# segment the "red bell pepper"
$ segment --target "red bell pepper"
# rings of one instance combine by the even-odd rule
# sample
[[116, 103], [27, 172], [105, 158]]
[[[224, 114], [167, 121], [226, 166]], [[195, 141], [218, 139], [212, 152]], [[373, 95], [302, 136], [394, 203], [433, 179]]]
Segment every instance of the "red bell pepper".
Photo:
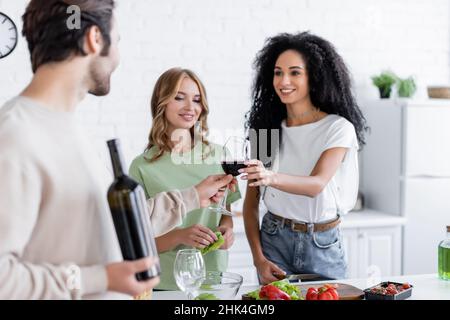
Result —
[[269, 284], [264, 286], [260, 289], [259, 295], [261, 299], [276, 300], [291, 300], [291, 297], [285, 292], [273, 285]]
[[312, 287], [308, 288], [306, 296], [306, 300], [318, 300], [318, 292], [316, 288]]
[[307, 292], [306, 296], [306, 300], [339, 300], [339, 295], [336, 289], [338, 287], [335, 285], [325, 284], [325, 285], [319, 288], [310, 287]]

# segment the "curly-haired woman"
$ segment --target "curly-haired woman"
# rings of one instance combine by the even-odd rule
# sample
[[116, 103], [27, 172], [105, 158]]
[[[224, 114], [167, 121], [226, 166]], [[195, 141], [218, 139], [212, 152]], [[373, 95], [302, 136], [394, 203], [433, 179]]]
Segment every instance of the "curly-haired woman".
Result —
[[[259, 133], [264, 129], [279, 130], [279, 141], [271, 142], [281, 147], [272, 154], [270, 171], [262, 162], [260, 157], [249, 162], [243, 178], [248, 180], [244, 209], [244, 218], [247, 237], [252, 249], [253, 259], [261, 282], [266, 283], [276, 280], [276, 274], [315, 273], [330, 279], [344, 278], [346, 274], [346, 264], [339, 226], [341, 216], [351, 210], [356, 200], [359, 180], [357, 151], [359, 145], [364, 145], [365, 120], [352, 94], [350, 76], [346, 65], [331, 43], [308, 32], [295, 34], [284, 33], [268, 39], [255, 60], [256, 76], [253, 88], [253, 105], [247, 116], [246, 127]], [[264, 216], [260, 229], [258, 205], [261, 195], [268, 211]], [[252, 146], [260, 153], [264, 151], [260, 139]]]
[[[183, 189], [196, 184], [208, 176], [223, 173], [220, 163], [222, 148], [218, 145], [209, 142], [206, 138], [208, 132], [207, 117], [209, 111], [205, 89], [202, 83], [195, 73], [187, 69], [173, 68], [163, 73], [156, 82], [151, 101], [151, 106], [153, 121], [146, 150], [133, 161], [130, 168], [130, 175], [141, 183], [148, 198], [158, 193], [176, 189]], [[220, 231], [226, 241], [219, 250], [211, 252], [204, 256], [207, 271], [226, 271], [228, 258], [226, 249], [230, 248], [234, 241], [233, 224], [231, 217], [212, 212], [207, 209], [197, 209], [192, 211], [182, 220], [177, 228], [166, 233], [157, 235], [156, 241], [161, 267], [160, 283], [156, 288], [160, 290], [178, 290], [173, 274], [173, 267], [177, 251], [186, 246], [202, 249], [218, 239], [214, 231]], [[228, 205], [240, 198], [240, 194], [238, 190], [227, 196]]]

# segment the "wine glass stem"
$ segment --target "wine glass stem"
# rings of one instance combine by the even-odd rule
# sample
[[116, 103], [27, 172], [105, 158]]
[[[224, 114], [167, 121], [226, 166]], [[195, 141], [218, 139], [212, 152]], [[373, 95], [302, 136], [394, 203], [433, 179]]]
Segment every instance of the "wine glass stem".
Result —
[[194, 296], [192, 292], [193, 291], [187, 291], [187, 296], [188, 300], [194, 300]]
[[224, 209], [226, 209], [226, 202], [229, 189], [227, 187], [224, 192], [224, 194], [220, 202], [220, 206], [218, 206]]

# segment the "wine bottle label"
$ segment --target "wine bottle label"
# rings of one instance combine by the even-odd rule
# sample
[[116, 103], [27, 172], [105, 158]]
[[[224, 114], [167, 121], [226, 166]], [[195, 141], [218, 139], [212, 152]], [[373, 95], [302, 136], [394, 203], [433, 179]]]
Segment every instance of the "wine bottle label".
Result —
[[[146, 241], [148, 249], [150, 256], [157, 256], [157, 250], [156, 245], [154, 239], [154, 234], [150, 218], [150, 214], [149, 212], [145, 194], [142, 187], [138, 186], [135, 190], [136, 196], [137, 197], [136, 202], [139, 207], [139, 211], [141, 214], [141, 220], [143, 224], [145, 241]], [[152, 268], [152, 274], [159, 274], [160, 272], [159, 263]]]

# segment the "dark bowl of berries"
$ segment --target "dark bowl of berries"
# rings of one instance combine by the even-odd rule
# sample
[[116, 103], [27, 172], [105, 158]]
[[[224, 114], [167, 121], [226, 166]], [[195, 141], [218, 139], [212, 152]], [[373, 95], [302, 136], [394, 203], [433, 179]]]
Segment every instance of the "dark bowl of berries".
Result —
[[379, 284], [368, 289], [364, 290], [365, 298], [367, 300], [403, 300], [409, 298], [411, 295], [413, 286], [408, 283], [387, 282], [383, 282]]

